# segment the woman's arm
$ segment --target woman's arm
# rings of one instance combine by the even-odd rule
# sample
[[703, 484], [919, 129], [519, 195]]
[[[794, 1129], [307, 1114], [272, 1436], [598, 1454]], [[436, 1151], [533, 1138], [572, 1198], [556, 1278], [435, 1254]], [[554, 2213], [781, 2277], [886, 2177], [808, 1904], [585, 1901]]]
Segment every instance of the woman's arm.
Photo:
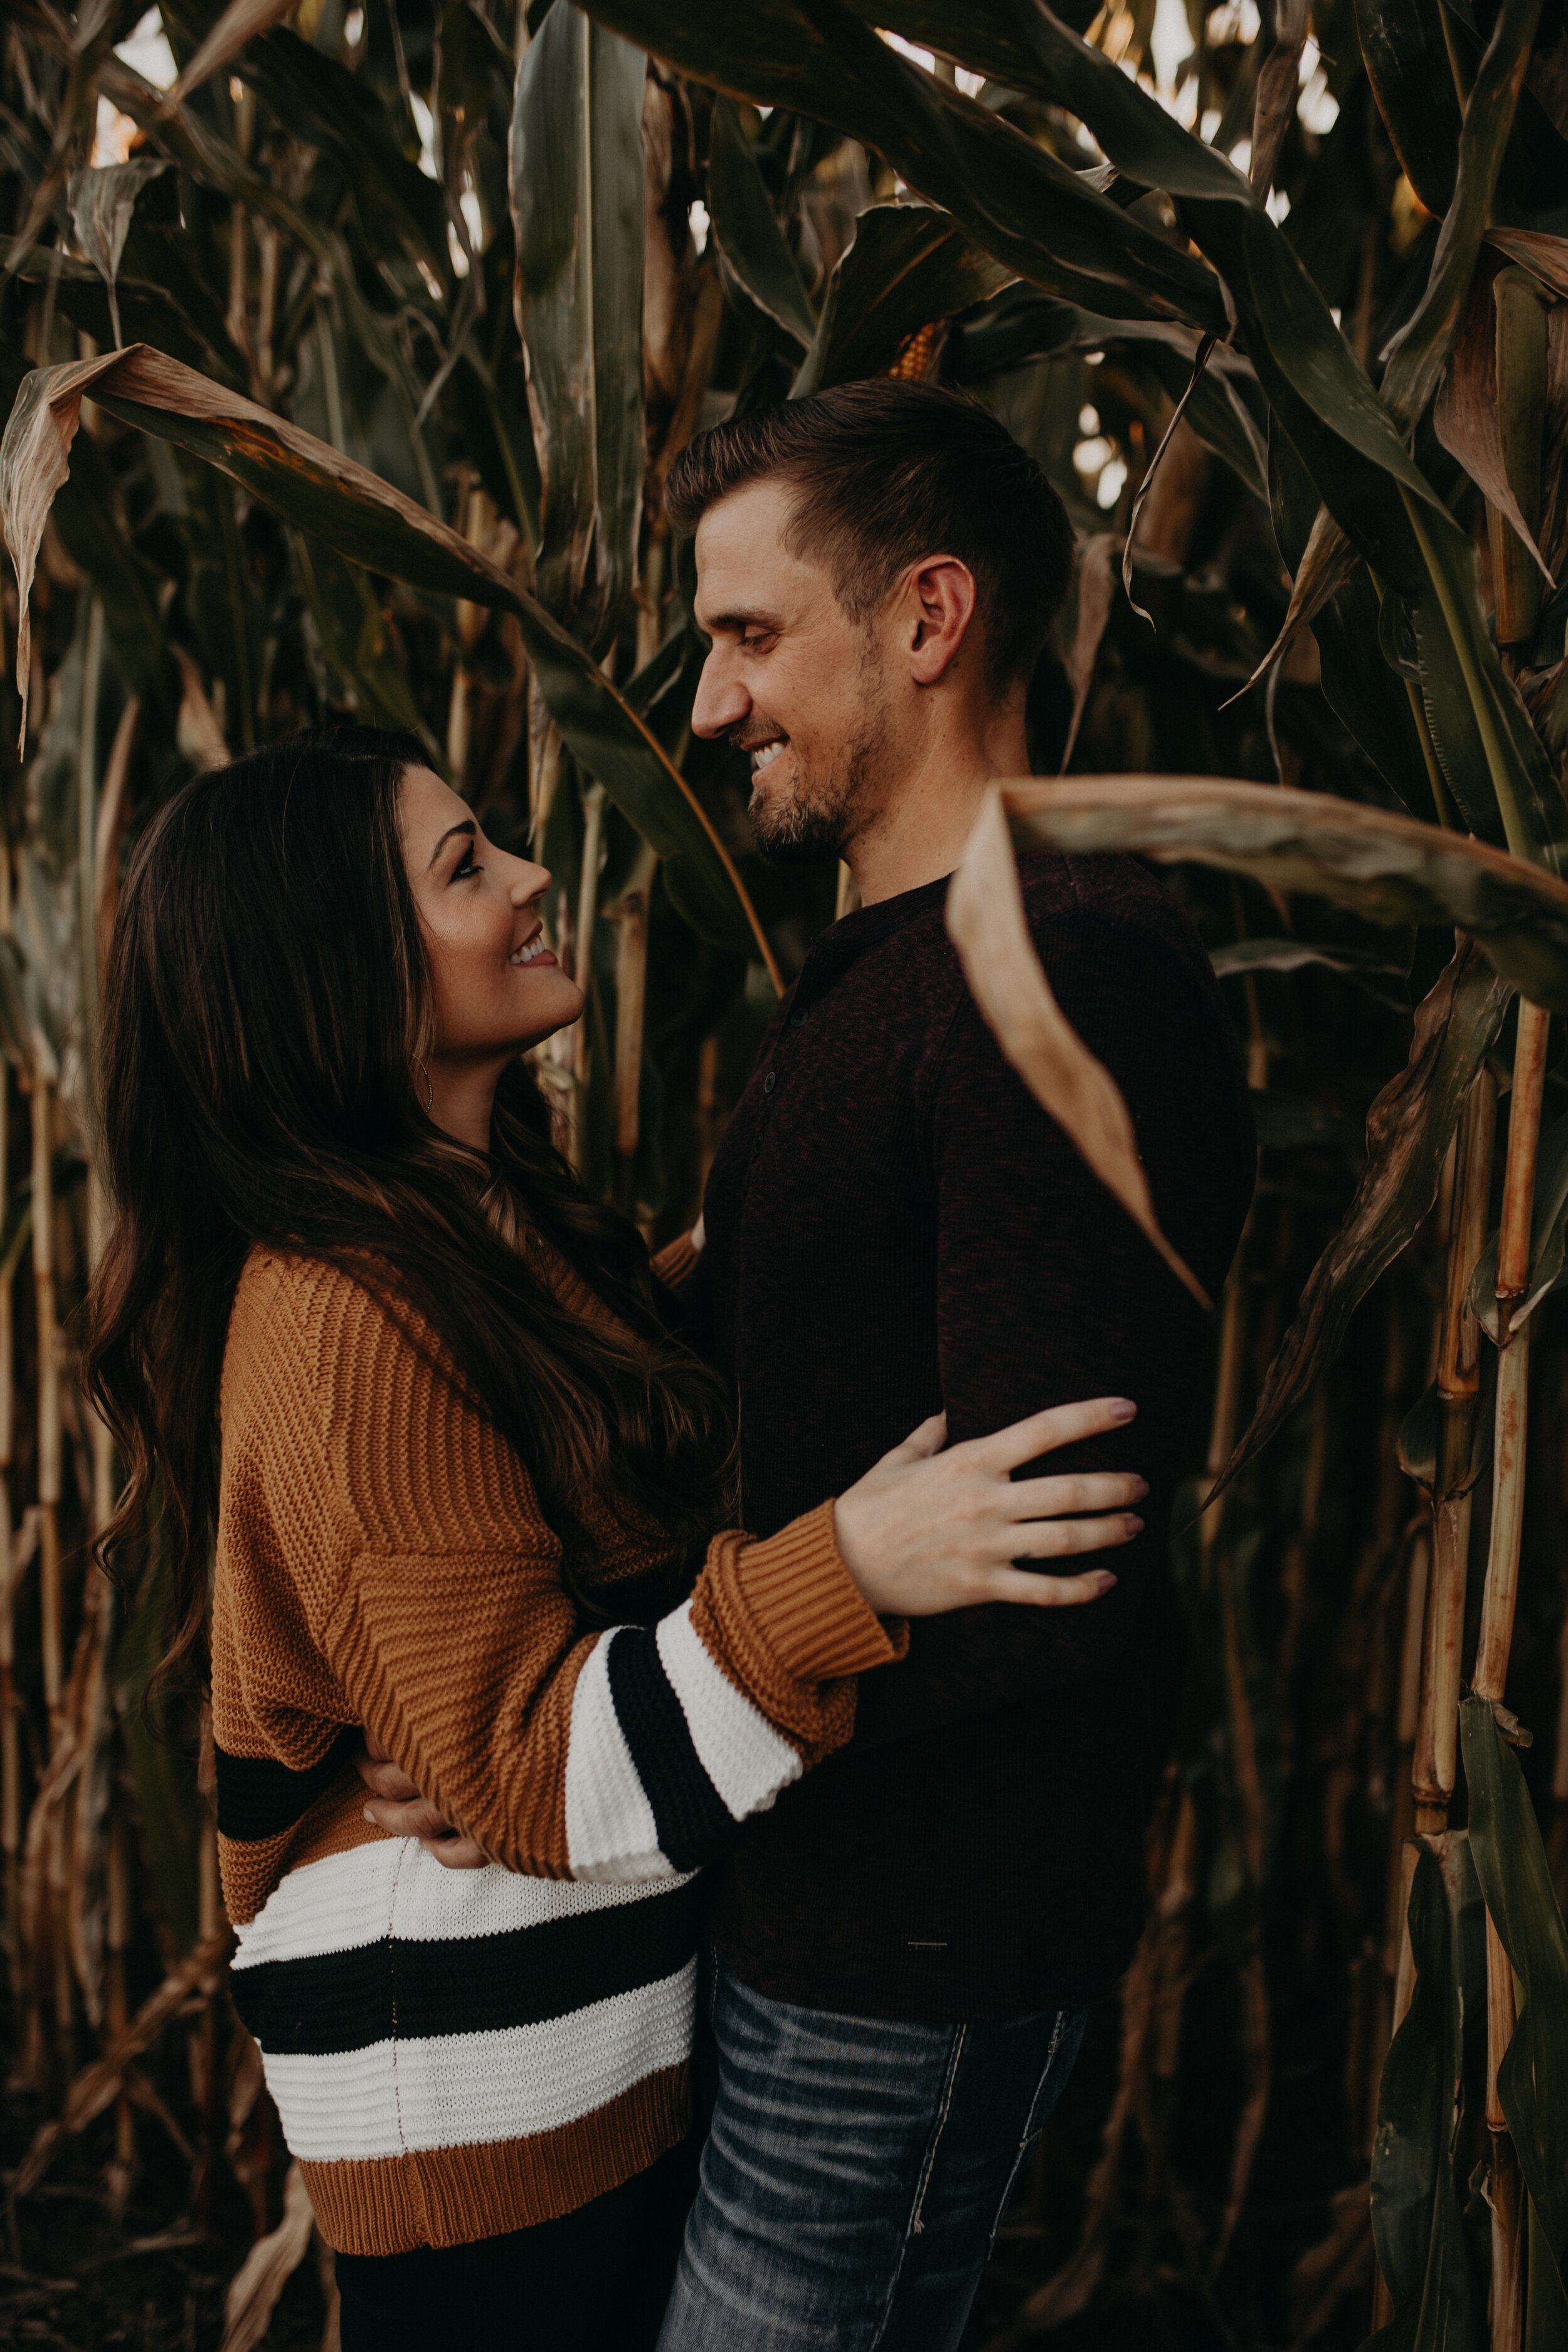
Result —
[[679, 1297], [692, 1276], [704, 1244], [703, 1219], [700, 1215], [694, 1226], [668, 1244], [651, 1259], [651, 1270], [657, 1281]]
[[[831, 1634], [808, 1570], [814, 1546], [827, 1536], [863, 1605], [883, 1617], [930, 1614], [988, 1601], [1054, 1608], [1097, 1600], [1116, 1580], [1104, 1570], [1047, 1578], [1015, 1566], [1018, 1558], [1061, 1558], [1126, 1542], [1141, 1524], [1121, 1510], [1107, 1517], [1047, 1517], [1046, 1513], [1089, 1513], [1137, 1499], [1143, 1482], [1129, 1475], [1016, 1481], [1018, 1465], [1131, 1416], [1122, 1401], [1102, 1400], [1038, 1414], [995, 1436], [944, 1450], [942, 1417], [926, 1423], [840, 1498], [759, 1545], [734, 1535], [718, 1538], [692, 1601], [653, 1629], [622, 1628], [599, 1638], [603, 1652], [578, 1689], [567, 1765], [567, 1806], [576, 1874], [635, 1876], [631, 1856], [649, 1851], [646, 1820], [651, 1811], [658, 1834], [652, 1850], [681, 1867], [710, 1858], [749, 1813], [770, 1807], [781, 1788], [850, 1733], [854, 1690], [840, 1684], [810, 1739], [786, 1683], [751, 1694], [786, 1738], [771, 1742], [710, 1677], [715, 1659], [757, 1661], [769, 1643], [822, 1642]], [[390, 1833], [419, 1837], [449, 1867], [477, 1867], [488, 1851], [398, 1759], [375, 1746], [360, 1766], [372, 1795], [366, 1816]], [[583, 1790], [590, 1763], [601, 1780], [590, 1801], [573, 1802], [573, 1773]], [[590, 1852], [610, 1858], [602, 1866], [582, 1866]]]

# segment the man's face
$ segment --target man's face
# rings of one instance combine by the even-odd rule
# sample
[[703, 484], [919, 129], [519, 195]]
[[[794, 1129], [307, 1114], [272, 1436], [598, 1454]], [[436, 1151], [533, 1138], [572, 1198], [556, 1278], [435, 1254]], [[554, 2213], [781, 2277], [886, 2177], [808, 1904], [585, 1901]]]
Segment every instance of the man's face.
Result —
[[698, 625], [712, 642], [695, 698], [692, 725], [700, 736], [727, 737], [752, 757], [752, 786], [749, 813], [760, 850], [780, 864], [811, 862], [839, 855], [879, 806], [884, 778], [897, 762], [897, 730], [876, 619], [863, 628], [844, 614], [827, 571], [792, 553], [783, 542], [792, 496], [782, 485], [763, 481], [719, 500], [702, 516], [696, 536]]

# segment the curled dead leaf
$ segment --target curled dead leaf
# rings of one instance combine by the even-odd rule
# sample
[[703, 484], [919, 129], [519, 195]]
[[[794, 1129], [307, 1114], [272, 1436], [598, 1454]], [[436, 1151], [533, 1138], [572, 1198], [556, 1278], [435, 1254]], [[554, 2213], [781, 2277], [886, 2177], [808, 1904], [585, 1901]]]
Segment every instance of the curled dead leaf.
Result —
[[1114, 558], [1124, 543], [1118, 533], [1096, 533], [1079, 541], [1077, 578], [1076, 613], [1072, 643], [1065, 665], [1073, 697], [1073, 707], [1059, 772], [1065, 775], [1081, 723], [1101, 641], [1111, 607], [1115, 585]]
[[250, 2352], [265, 2337], [281, 2292], [310, 2250], [314, 2226], [313, 2210], [299, 2163], [291, 2163], [284, 2185], [283, 2216], [278, 2227], [255, 2243], [229, 2286], [225, 2305], [225, 2329], [219, 2352]]
[[1102, 1182], [1125, 1207], [1170, 1268], [1206, 1310], [1212, 1299], [1160, 1229], [1126, 1103], [1112, 1076], [1083, 1044], [1059, 1010], [1028, 932], [1002, 793], [992, 788], [947, 893], [947, 925], [978, 1006], [1009, 1061]]
[[116, 349], [122, 344], [117, 294], [117, 273], [136, 201], [143, 187], [170, 167], [163, 160], [137, 159], [109, 166], [85, 169], [73, 175], [68, 184], [68, 202], [76, 241], [105, 282]]
[[1497, 269], [1483, 252], [1441, 381], [1432, 417], [1438, 438], [1506, 520], [1539, 566], [1549, 586], [1553, 584], [1552, 572], [1520, 508], [1507, 471], [1500, 431], [1494, 289]]

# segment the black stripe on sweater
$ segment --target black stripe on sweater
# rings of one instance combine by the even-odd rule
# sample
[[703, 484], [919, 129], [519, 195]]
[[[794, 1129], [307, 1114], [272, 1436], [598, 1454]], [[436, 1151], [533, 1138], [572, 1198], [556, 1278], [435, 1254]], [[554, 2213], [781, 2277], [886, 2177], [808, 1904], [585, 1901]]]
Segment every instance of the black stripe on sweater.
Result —
[[383, 2042], [488, 2032], [546, 2021], [595, 2002], [659, 1982], [683, 1968], [697, 1949], [700, 1923], [699, 1885], [694, 1881], [668, 1892], [521, 1929], [468, 1939], [414, 1941], [391, 1938], [347, 1951], [234, 1967], [229, 1982], [237, 2012], [265, 2053], [327, 2056]]
[[732, 1818], [698, 1756], [680, 1701], [666, 1675], [653, 1632], [624, 1627], [609, 1637], [608, 1677], [616, 1718], [654, 1816], [660, 1851], [679, 1869], [694, 1869], [721, 1851], [735, 1829]]
[[237, 1758], [215, 1746], [218, 1831], [227, 1840], [251, 1843], [279, 1834], [300, 1821], [343, 1769], [356, 1735], [351, 1728], [342, 1729], [316, 1765], [296, 1770], [271, 1758]]

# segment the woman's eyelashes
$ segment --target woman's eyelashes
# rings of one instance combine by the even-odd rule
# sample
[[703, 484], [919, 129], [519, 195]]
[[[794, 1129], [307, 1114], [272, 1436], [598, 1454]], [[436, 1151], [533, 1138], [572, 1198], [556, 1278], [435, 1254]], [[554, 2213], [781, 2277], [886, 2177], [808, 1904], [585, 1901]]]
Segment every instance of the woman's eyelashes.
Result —
[[476, 863], [474, 845], [470, 843], [465, 849], [450, 877], [453, 882], [467, 880], [478, 875], [483, 869]]

